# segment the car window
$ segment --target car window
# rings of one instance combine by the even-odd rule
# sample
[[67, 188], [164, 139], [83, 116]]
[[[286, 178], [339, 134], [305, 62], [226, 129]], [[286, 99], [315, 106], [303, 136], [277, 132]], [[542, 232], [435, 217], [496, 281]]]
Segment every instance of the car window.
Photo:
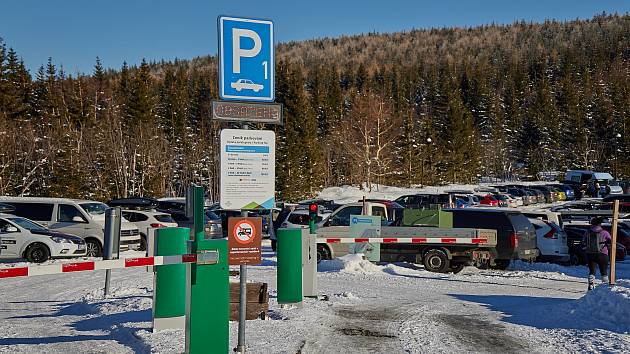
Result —
[[387, 220], [385, 208], [377, 206], [376, 206], [372, 209], [374, 217], [375, 216], [380, 216], [382, 220]]
[[81, 218], [82, 222], [87, 223], [87, 221], [81, 213], [75, 206], [66, 204], [59, 204], [58, 211], [58, 222], [77, 222], [73, 220], [76, 216], [77, 217]]
[[302, 214], [297, 214], [293, 213], [289, 215], [288, 220], [289, 223], [297, 225], [308, 225], [309, 223], [309, 219], [308, 215]]
[[363, 211], [363, 206], [351, 206], [341, 210], [336, 214], [331, 217], [331, 226], [350, 226], [350, 215], [361, 215]]
[[19, 217], [15, 217], [13, 218], [9, 218], [7, 219], [25, 229], [32, 230], [38, 230], [42, 231], [46, 230], [46, 228], [30, 220], [23, 218]]
[[[14, 227], [14, 225], [12, 225], [8, 222], [6, 220], [0, 219], [0, 233], [8, 233], [7, 229], [10, 227]], [[15, 232], [14, 230], [13, 232]]]
[[123, 218], [130, 222], [135, 222], [136, 220], [136, 215], [138, 214], [131, 212], [127, 212], [123, 211], [122, 214]]
[[140, 213], [135, 213], [135, 220], [136, 222], [140, 222], [147, 221], [148, 220], [148, 216], [144, 214]]
[[157, 221], [167, 223], [174, 223], [175, 221], [172, 217], [171, 215], [165, 214], [160, 214], [154, 216]]
[[508, 216], [512, 222], [515, 228], [515, 230], [522, 230], [529, 229], [531, 224], [527, 218], [524, 215], [520, 214], [515, 214], [509, 213]]
[[54, 205], [49, 203], [25, 203], [3, 202], [7, 204], [14, 206], [15, 210], [11, 214], [27, 218], [32, 220], [41, 221], [51, 221], [53, 214]]
[[107, 209], [109, 209], [109, 208], [106, 204], [97, 202], [93, 202], [89, 203], [83, 203], [79, 204], [83, 210], [92, 215], [99, 215], [104, 214]]

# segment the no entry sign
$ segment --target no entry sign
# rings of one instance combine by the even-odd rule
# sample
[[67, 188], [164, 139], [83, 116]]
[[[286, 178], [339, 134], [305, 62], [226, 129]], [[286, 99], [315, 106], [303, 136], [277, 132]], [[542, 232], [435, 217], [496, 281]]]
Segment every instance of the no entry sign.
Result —
[[255, 265], [261, 263], [262, 217], [233, 217], [228, 219], [228, 263], [231, 265]]

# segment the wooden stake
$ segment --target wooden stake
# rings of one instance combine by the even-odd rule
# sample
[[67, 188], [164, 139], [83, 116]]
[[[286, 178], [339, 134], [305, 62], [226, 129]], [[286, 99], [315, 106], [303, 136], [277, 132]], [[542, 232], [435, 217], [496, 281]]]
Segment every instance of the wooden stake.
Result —
[[613, 210], [613, 219], [611, 241], [611, 247], [609, 247], [610, 259], [611, 264], [610, 265], [610, 269], [609, 284], [614, 286], [616, 275], [616, 252], [617, 234], [618, 220], [619, 204], [619, 200], [615, 200]]

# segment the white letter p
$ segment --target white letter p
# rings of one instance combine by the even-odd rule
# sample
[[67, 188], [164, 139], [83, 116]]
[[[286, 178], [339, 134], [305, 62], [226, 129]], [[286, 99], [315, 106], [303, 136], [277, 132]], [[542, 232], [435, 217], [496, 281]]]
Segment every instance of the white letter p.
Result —
[[[232, 29], [233, 33], [232, 35], [233, 39], [233, 73], [240, 73], [240, 57], [254, 57], [260, 52], [261, 48], [261, 40], [259, 36], [256, 32], [246, 29], [234, 28]], [[240, 46], [240, 37], [246, 37], [251, 38], [254, 42], [253, 48], [249, 49], [242, 49]]]

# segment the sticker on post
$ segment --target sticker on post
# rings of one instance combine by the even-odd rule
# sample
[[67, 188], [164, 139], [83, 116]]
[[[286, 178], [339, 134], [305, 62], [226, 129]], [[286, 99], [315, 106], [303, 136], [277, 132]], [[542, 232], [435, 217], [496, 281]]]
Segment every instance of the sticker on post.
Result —
[[262, 220], [262, 217], [234, 217], [228, 219], [228, 264], [233, 265], [255, 265], [261, 263]]

